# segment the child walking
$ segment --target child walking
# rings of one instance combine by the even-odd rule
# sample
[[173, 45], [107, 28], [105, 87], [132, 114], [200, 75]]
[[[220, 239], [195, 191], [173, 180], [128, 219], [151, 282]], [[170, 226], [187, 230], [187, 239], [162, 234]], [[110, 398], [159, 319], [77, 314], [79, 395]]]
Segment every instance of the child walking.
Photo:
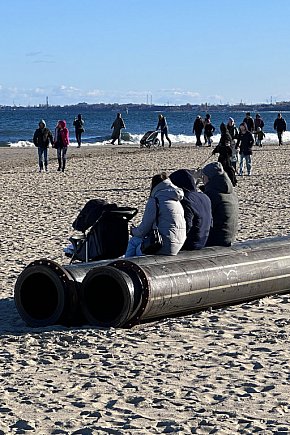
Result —
[[263, 131], [260, 127], [258, 127], [256, 133], [256, 145], [262, 147], [262, 142], [265, 137], [265, 133]]

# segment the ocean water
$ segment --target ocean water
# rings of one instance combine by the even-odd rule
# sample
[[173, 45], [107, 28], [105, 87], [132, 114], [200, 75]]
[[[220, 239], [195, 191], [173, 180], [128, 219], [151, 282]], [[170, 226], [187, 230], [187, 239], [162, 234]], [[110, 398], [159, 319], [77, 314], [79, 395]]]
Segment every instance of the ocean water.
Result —
[[[0, 146], [23, 147], [33, 147], [32, 137], [40, 119], [44, 119], [53, 133], [58, 120], [65, 119], [70, 132], [71, 146], [77, 146], [74, 135], [73, 120], [81, 112], [85, 122], [85, 131], [82, 137], [83, 146], [96, 145], [103, 145], [109, 142], [112, 131], [110, 127], [116, 116], [117, 111], [107, 108], [99, 110], [88, 107], [77, 109], [73, 107], [15, 108], [0, 110]], [[160, 111], [135, 109], [131, 108], [121, 113], [127, 127], [122, 132], [122, 141], [126, 144], [138, 145], [143, 135], [149, 130], [155, 130]], [[198, 113], [204, 118], [206, 112], [184, 112], [169, 110], [164, 107], [163, 113], [167, 120], [170, 138], [174, 144], [186, 143], [191, 144], [195, 143], [195, 138], [192, 133], [193, 123]], [[220, 137], [219, 126], [222, 122], [226, 122], [230, 116], [234, 118], [237, 126], [242, 122], [245, 116], [245, 112], [225, 111], [210, 111], [213, 125], [217, 128], [213, 139], [214, 143], [218, 142]], [[273, 128], [273, 124], [278, 112], [268, 112], [259, 112], [264, 120], [266, 137], [264, 143], [277, 142], [276, 133]], [[283, 116], [286, 120], [290, 129], [290, 112], [283, 112]], [[286, 132], [284, 136], [284, 142], [290, 142], [290, 132]]]

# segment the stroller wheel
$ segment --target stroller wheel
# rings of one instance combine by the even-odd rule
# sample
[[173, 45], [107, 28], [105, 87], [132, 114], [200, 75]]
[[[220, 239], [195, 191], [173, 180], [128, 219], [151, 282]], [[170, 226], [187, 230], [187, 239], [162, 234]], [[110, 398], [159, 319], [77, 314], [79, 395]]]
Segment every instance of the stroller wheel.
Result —
[[157, 137], [154, 141], [154, 146], [158, 146], [157, 147], [160, 145], [160, 141]]

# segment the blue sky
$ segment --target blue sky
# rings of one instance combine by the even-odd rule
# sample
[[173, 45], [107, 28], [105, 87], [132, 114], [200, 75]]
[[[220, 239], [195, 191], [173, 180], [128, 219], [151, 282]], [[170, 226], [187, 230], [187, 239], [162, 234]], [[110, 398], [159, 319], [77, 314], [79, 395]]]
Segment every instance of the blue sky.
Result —
[[32, 105], [44, 103], [47, 95], [51, 104], [72, 104], [85, 101], [89, 103], [131, 102], [140, 103], [152, 102], [157, 104], [212, 103], [251, 103], [273, 101], [290, 100], [290, 24], [290, 0], [246, 0], [240, 1], [230, 0], [70, 0], [10, 0], [1, 2], [0, 26], [1, 34], [0, 104]]

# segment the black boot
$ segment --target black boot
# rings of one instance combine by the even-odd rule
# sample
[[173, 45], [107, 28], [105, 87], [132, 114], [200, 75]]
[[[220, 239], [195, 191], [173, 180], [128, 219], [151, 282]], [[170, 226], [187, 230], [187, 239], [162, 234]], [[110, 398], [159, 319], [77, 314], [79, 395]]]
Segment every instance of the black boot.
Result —
[[58, 158], [58, 166], [59, 164], [57, 171], [61, 171], [61, 160], [62, 159]]
[[66, 164], [66, 163], [65, 159], [63, 162], [62, 171], [63, 172], [64, 172]]

